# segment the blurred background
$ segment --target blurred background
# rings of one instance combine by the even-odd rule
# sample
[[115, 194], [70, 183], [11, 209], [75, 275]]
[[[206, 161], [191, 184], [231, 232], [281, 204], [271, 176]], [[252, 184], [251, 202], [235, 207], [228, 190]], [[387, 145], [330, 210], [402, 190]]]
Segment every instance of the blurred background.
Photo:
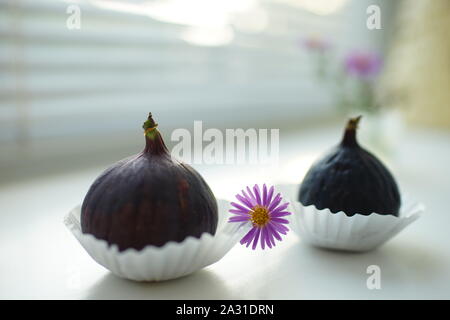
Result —
[[[105, 163], [134, 152], [142, 146], [141, 125], [148, 111], [153, 112], [167, 140], [174, 127], [192, 129], [193, 120], [202, 120], [207, 128], [281, 128], [283, 133], [311, 126], [326, 125], [334, 120], [342, 122], [347, 114], [360, 113], [367, 115], [366, 126], [371, 128], [373, 139], [396, 140], [405, 120], [416, 125], [450, 128], [449, 35], [448, 2], [439, 0], [427, 5], [424, 1], [278, 0], [176, 0], [156, 1], [82, 0], [76, 1], [34, 0], [1, 0], [0, 5], [0, 85], [0, 178], [2, 182]], [[372, 13], [370, 5], [379, 7], [380, 29], [369, 29], [367, 23]], [[74, 26], [74, 15], [79, 13], [79, 26]], [[379, 145], [392, 143], [379, 140]]]
[[[82, 200], [93, 179], [107, 166], [143, 148], [142, 124], [151, 110], [168, 145], [173, 146], [169, 136], [176, 127], [192, 130], [194, 120], [203, 120], [203, 128], [280, 128], [280, 165], [274, 168], [235, 166], [196, 166], [219, 197], [229, 197], [244, 185], [258, 182], [299, 183], [311, 163], [324, 151], [338, 142], [348, 115], [363, 114], [359, 136], [363, 144], [386, 162], [400, 182], [400, 187], [426, 201], [430, 210], [443, 214], [447, 205], [442, 201], [450, 192], [448, 180], [450, 157], [450, 2], [446, 0], [420, 1], [354, 0], [54, 0], [0, 0], [0, 218], [5, 226], [0, 237], [7, 238], [12, 226], [27, 220], [32, 235], [31, 221], [62, 229], [61, 216]], [[14, 255], [14, 246], [1, 248]], [[40, 223], [33, 220], [34, 214], [44, 218]], [[55, 233], [63, 237], [69, 236], [62, 230]], [[426, 236], [426, 231], [418, 231], [417, 237]], [[434, 236], [446, 238], [445, 231]], [[42, 238], [48, 246], [53, 240]]]

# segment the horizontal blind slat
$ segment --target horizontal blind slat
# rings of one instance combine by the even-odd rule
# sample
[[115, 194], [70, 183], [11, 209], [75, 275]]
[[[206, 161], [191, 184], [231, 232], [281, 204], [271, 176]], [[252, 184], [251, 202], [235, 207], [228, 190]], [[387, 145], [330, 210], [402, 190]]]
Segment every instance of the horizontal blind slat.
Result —
[[[348, 27], [358, 16], [351, 10], [342, 11], [325, 19], [300, 9], [270, 0], [260, 2], [268, 15], [268, 27], [260, 33], [247, 33], [233, 27], [234, 38], [231, 43], [216, 47], [198, 46], [183, 40], [183, 33], [193, 30], [192, 26], [163, 22], [146, 15], [133, 14], [96, 7], [87, 1], [80, 2], [82, 25], [81, 30], [67, 30], [66, 25], [66, 9], [70, 2], [50, 0], [10, 0], [0, 2], [0, 141], [12, 141], [17, 132], [26, 127], [30, 141], [48, 137], [84, 135], [88, 132], [95, 133], [106, 129], [123, 130], [131, 127], [132, 121], [151, 109], [162, 113], [176, 112], [182, 119], [208, 111], [202, 116], [208, 119], [228, 119], [230, 110], [244, 116], [262, 119], [269, 110], [277, 109], [280, 116], [305, 117], [323, 112], [330, 106], [331, 92], [313, 80], [310, 57], [301, 49], [300, 39], [312, 31], [339, 38], [342, 48], [350, 48], [367, 37], [360, 29]], [[75, 125], [66, 127], [67, 120]], [[96, 125], [103, 116], [102, 125]]]

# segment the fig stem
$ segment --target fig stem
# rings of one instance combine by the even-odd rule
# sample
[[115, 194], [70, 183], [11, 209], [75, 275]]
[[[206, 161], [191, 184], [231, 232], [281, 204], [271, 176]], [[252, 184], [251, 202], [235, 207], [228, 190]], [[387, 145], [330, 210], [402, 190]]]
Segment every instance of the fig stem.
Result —
[[144, 122], [143, 126], [146, 143], [145, 150], [144, 148], [144, 153], [155, 155], [168, 154], [168, 150], [157, 128], [158, 124], [154, 120], [152, 116], [151, 111], [148, 116], [148, 119]]
[[154, 120], [151, 112], [149, 112], [148, 119], [144, 122], [143, 126], [144, 132], [144, 136], [145, 136], [153, 140], [156, 136], [156, 130], [155, 130], [158, 125]]
[[144, 122], [143, 127], [143, 128], [146, 132], [147, 130], [156, 128], [158, 125], [154, 120], [152, 117], [152, 113], [150, 111], [149, 114], [148, 119]]
[[358, 116], [354, 118], [350, 118], [347, 124], [346, 129], [347, 130], [356, 130], [358, 127], [359, 122], [362, 117], [360, 114], [359, 116]]
[[356, 136], [356, 132], [358, 127], [359, 122], [362, 117], [361, 115], [359, 116], [354, 118], [350, 118], [346, 126], [343, 138], [342, 137], [341, 145], [343, 146], [350, 147], [354, 147], [359, 146], [357, 142]]

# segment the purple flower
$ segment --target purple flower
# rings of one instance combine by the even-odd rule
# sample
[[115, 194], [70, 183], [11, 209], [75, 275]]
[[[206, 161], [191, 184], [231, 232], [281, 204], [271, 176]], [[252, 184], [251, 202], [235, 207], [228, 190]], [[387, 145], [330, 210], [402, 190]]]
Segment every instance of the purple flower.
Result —
[[382, 62], [381, 57], [377, 54], [373, 52], [363, 51], [354, 51], [347, 55], [345, 62], [345, 69], [348, 74], [353, 75], [364, 78], [370, 78], [378, 74], [381, 68]]
[[282, 241], [281, 234], [286, 235], [289, 230], [285, 225], [290, 222], [282, 217], [292, 214], [286, 210], [290, 203], [285, 203], [281, 204], [282, 198], [279, 192], [274, 197], [274, 187], [267, 188], [264, 183], [261, 193], [260, 187], [256, 184], [251, 191], [250, 187], [246, 187], [247, 192], [242, 189], [242, 195], [237, 193], [236, 197], [240, 203], [231, 202], [233, 208], [228, 211], [235, 215], [231, 217], [228, 222], [235, 222], [242, 223], [249, 222], [252, 226], [251, 230], [241, 239], [240, 243], [248, 246], [252, 243], [252, 248], [254, 251], [260, 239], [262, 250], [266, 245], [270, 248], [275, 245], [275, 240]]

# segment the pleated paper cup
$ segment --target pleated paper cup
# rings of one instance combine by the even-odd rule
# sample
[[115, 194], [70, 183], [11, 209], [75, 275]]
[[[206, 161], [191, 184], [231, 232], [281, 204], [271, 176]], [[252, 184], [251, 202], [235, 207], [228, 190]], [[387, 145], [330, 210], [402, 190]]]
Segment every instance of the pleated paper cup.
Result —
[[399, 233], [407, 226], [419, 218], [426, 208], [422, 203], [416, 202], [409, 198], [403, 198], [398, 218], [392, 215], [382, 215], [377, 213], [373, 213], [367, 216], [359, 214], [356, 214], [350, 217], [343, 212], [333, 213], [328, 209], [317, 209], [314, 205], [304, 206], [296, 200], [300, 186], [294, 185], [281, 185], [276, 188], [282, 191], [289, 200], [291, 204], [294, 214], [290, 216], [292, 229], [306, 242], [314, 246], [331, 249], [358, 252], [370, 251], [378, 247]]
[[246, 231], [244, 226], [233, 223], [227, 223], [228, 216], [229, 202], [222, 200], [218, 200], [219, 218], [217, 230], [214, 236], [208, 233], [203, 233], [200, 238], [188, 237], [183, 242], [169, 242], [160, 247], [150, 245], [141, 250], [129, 249], [119, 252], [117, 245], [110, 245], [104, 240], [97, 239], [92, 235], [82, 233], [80, 221], [81, 207], [78, 206], [68, 213], [64, 220], [65, 224], [75, 237], [94, 260], [117, 276], [137, 281], [159, 281], [173, 279], [187, 275], [214, 263], [221, 259], [242, 237]]

